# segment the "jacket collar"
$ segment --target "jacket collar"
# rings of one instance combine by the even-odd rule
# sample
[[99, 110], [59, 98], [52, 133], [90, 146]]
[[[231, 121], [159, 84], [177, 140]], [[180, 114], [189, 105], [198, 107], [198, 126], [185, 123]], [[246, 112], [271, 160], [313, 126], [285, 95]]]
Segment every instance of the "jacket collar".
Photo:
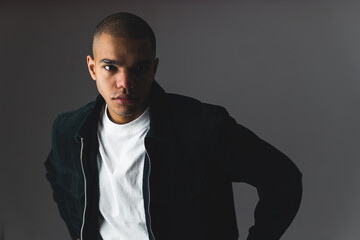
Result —
[[[166, 94], [159, 84], [154, 80], [150, 90], [149, 97], [149, 106], [150, 124], [150, 128], [147, 137], [153, 138], [162, 141], [166, 141], [169, 139], [170, 127], [169, 125], [170, 115], [168, 102], [166, 100]], [[103, 108], [105, 101], [101, 95], [99, 94], [96, 99], [93, 103], [91, 107], [86, 112], [84, 119], [76, 132], [75, 138], [79, 141], [81, 138], [90, 136], [90, 132], [97, 130], [98, 122], [100, 118], [100, 114]]]

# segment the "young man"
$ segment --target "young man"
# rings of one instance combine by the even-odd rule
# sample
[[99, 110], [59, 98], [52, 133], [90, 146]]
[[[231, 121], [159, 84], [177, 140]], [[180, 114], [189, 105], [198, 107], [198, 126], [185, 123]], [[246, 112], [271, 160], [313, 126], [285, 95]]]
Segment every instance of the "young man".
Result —
[[159, 60], [156, 56], [156, 43], [154, 33], [143, 19], [128, 13], [117, 13], [109, 16], [99, 23], [95, 30], [93, 40], [93, 56], [86, 56], [90, 75], [95, 81], [100, 94], [95, 101], [77, 110], [60, 114], [54, 122], [52, 136], [52, 149], [45, 163], [48, 179], [52, 186], [54, 199], [73, 239], [170, 240], [182, 239], [193, 240], [210, 239], [232, 240], [239, 239], [233, 201], [232, 182], [245, 182], [257, 188], [259, 200], [255, 213], [255, 224], [249, 230], [248, 240], [270, 240], [279, 239], [295, 217], [300, 204], [302, 191], [301, 174], [289, 158], [244, 127], [236, 123], [222, 107], [202, 103], [194, 99], [174, 94], [165, 93], [154, 79]]

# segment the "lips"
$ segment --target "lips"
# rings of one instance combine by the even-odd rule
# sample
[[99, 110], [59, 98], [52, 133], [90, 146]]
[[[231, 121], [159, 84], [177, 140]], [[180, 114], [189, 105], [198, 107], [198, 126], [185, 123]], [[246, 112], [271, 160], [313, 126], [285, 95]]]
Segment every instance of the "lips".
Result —
[[136, 102], [136, 98], [127, 96], [121, 96], [113, 98], [114, 101], [119, 104], [126, 105], [131, 105], [135, 103]]

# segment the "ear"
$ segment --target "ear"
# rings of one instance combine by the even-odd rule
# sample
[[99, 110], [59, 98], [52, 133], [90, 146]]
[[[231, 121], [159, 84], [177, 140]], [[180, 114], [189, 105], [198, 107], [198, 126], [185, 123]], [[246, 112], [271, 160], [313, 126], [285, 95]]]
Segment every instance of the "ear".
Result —
[[156, 74], [159, 61], [159, 58], [155, 58], [154, 63], [154, 76]]
[[95, 67], [95, 62], [93, 58], [89, 55], [87, 57], [87, 63], [89, 72], [93, 80], [96, 80]]

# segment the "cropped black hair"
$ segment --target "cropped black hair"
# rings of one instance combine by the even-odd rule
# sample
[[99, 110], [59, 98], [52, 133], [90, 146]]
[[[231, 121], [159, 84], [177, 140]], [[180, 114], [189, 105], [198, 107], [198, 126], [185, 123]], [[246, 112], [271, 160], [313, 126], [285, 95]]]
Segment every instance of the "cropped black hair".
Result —
[[115, 37], [121, 37], [138, 39], [141, 38], [148, 38], [155, 53], [156, 51], [156, 41], [154, 33], [150, 26], [141, 18], [133, 14], [125, 12], [118, 12], [120, 13], [115, 13], [107, 17], [100, 22], [96, 27], [93, 34], [93, 41], [103, 33], [105, 33]]

